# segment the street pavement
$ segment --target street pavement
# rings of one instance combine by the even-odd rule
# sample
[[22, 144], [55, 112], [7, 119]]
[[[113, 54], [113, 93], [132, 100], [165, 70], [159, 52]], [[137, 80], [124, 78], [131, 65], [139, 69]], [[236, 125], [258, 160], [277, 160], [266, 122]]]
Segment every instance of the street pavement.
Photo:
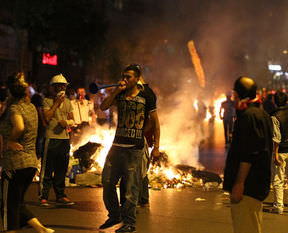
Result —
[[[150, 189], [150, 208], [137, 208], [137, 223], [136, 225], [138, 233], [220, 233], [232, 233], [229, 204], [229, 196], [225, 194], [220, 190], [215, 190], [205, 191], [200, 187], [181, 189], [166, 189], [158, 191]], [[71, 187], [67, 188], [67, 195], [76, 203], [73, 207], [65, 208], [43, 208], [38, 205], [37, 192], [37, 184], [33, 183], [30, 187], [26, 195], [27, 204], [34, 214], [40, 219], [42, 223], [56, 230], [56, 233], [81, 233], [98, 232], [107, 233], [114, 232], [117, 227], [100, 231], [99, 227], [106, 219], [107, 212], [102, 201], [102, 188], [80, 187]], [[288, 213], [286, 210], [283, 215], [280, 215], [264, 212], [263, 221], [263, 233], [288, 233], [287, 221]], [[265, 202], [265, 210], [271, 206], [272, 201], [271, 194]], [[52, 206], [55, 199], [55, 195], [51, 191], [51, 200]], [[20, 232], [30, 233], [34, 230], [27, 228]]]
[[[201, 187], [197, 186], [192, 188], [187, 188], [180, 190], [174, 189], [150, 190], [150, 208], [138, 208], [136, 228], [138, 233], [232, 233], [232, 229], [229, 204], [229, 196], [219, 189], [206, 191]], [[118, 226], [105, 230], [107, 231], [99, 230], [99, 226], [107, 219], [107, 213], [102, 198], [102, 188], [80, 187], [67, 187], [67, 195], [77, 204], [68, 208], [40, 208], [37, 195], [37, 184], [33, 183], [30, 187], [26, 195], [26, 199], [28, 206], [37, 217], [47, 226], [56, 230], [56, 233], [87, 233], [100, 232], [105, 233], [115, 232]], [[203, 145], [200, 146], [199, 161], [207, 171], [223, 173], [226, 155], [226, 151], [224, 147], [223, 126], [219, 123], [206, 128], [208, 137]], [[268, 212], [272, 204], [272, 191], [264, 203], [263, 224], [263, 233], [288, 233], [288, 228], [287, 224], [288, 216], [287, 206], [283, 215], [272, 214]], [[32, 229], [27, 228], [20, 232], [26, 233], [33, 232]], [[55, 202], [55, 196], [51, 191], [51, 203]], [[286, 196], [285, 203], [288, 203]]]

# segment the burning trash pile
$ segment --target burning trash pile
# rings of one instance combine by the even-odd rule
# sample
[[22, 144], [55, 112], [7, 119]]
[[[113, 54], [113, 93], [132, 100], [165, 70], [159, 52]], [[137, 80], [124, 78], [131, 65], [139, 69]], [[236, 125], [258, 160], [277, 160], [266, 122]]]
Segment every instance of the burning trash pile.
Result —
[[73, 152], [73, 156], [70, 157], [70, 168], [68, 172], [69, 174], [70, 183], [75, 183], [79, 185], [100, 185], [101, 183], [101, 174], [102, 168], [99, 164], [99, 163], [94, 160], [93, 157], [97, 152], [98, 151], [102, 149], [103, 147], [102, 145], [98, 143], [89, 142], [84, 145], [79, 147], [76, 151]]
[[202, 187], [207, 190], [218, 188], [222, 182], [222, 178], [218, 174], [210, 172], [198, 170], [194, 167], [186, 165], [181, 165], [179, 164], [174, 166], [169, 163], [168, 155], [164, 152], [161, 152], [158, 161], [152, 161], [149, 169], [148, 174], [149, 179], [151, 188], [157, 190], [169, 188], [178, 188], [176, 189], [187, 187]]
[[[177, 104], [165, 111], [159, 112], [160, 115], [165, 115], [165, 117], [160, 117], [161, 121], [161, 148], [160, 146], [161, 155], [156, 161], [152, 159], [148, 173], [148, 177], [150, 181], [150, 187], [156, 190], [168, 188], [201, 187], [208, 189], [220, 188], [222, 180], [218, 174], [205, 171], [201, 164], [199, 164], [199, 147], [208, 133], [206, 123], [211, 119], [222, 126], [222, 122], [219, 115], [221, 103], [225, 98], [224, 94], [213, 100], [213, 109], [210, 114], [207, 108], [204, 108], [206, 118], [200, 120], [196, 117], [200, 108], [197, 103], [197, 108], [187, 108], [187, 102], [193, 103], [193, 99], [191, 96], [191, 90], [179, 93], [175, 98]], [[103, 126], [98, 126], [82, 134], [80, 139], [71, 146], [70, 173], [69, 171], [70, 182], [79, 185], [101, 185], [101, 175], [104, 165], [106, 157], [112, 145], [116, 129]], [[185, 121], [181, 120], [175, 122], [175, 119], [185, 119]], [[188, 119], [187, 120], [187, 116], [192, 116]]]
[[[150, 183], [150, 188], [157, 190], [172, 188], [198, 187], [202, 187], [207, 190], [215, 189], [219, 188], [222, 181], [221, 177], [218, 174], [205, 171], [198, 170], [194, 167], [186, 165], [178, 165], [174, 166], [170, 164], [167, 153], [161, 152], [159, 157], [157, 160], [153, 159], [150, 164], [150, 167], [148, 171], [148, 175]], [[98, 156], [103, 148], [103, 145], [99, 143], [88, 142], [73, 152], [70, 174], [70, 182], [80, 185], [97, 186], [101, 186], [101, 174], [103, 166], [96, 161]]]

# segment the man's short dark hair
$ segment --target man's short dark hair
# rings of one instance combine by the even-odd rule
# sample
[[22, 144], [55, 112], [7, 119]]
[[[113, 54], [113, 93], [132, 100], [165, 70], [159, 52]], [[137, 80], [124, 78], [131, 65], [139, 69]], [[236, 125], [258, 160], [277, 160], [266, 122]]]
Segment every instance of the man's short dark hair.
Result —
[[234, 85], [234, 89], [237, 93], [240, 99], [242, 99], [247, 98], [252, 99], [256, 98], [256, 91], [257, 89], [256, 82], [251, 78], [243, 76], [241, 76], [235, 81]]
[[125, 72], [132, 70], [134, 71], [136, 77], [140, 77], [142, 74], [141, 70], [141, 66], [137, 64], [131, 64], [129, 65], [122, 71]]
[[285, 106], [287, 102], [287, 94], [281, 91], [277, 91], [274, 96], [274, 99], [275, 103], [278, 107], [283, 106]]

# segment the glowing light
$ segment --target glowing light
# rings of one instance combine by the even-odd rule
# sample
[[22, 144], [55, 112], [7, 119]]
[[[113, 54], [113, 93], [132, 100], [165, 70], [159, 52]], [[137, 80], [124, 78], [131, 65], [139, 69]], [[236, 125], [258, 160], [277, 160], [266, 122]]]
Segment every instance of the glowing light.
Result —
[[43, 53], [42, 62], [42, 64], [55, 65], [56, 67], [57, 63], [57, 55], [52, 55], [49, 53]]
[[168, 179], [171, 180], [175, 178], [178, 179], [180, 178], [180, 174], [176, 174], [172, 169], [171, 167], [169, 168], [164, 170], [163, 172]]
[[[221, 114], [220, 111], [221, 106], [222, 102], [224, 102], [226, 100], [226, 96], [225, 94], [221, 94], [216, 100], [213, 100], [214, 112], [213, 112], [214, 114], [213, 115], [215, 116], [215, 120], [218, 121], [222, 121], [220, 115]], [[211, 119], [212, 115], [209, 111], [209, 109], [207, 109], [205, 121], [207, 121]], [[194, 105], [195, 107], [195, 103], [194, 101]]]
[[276, 76], [280, 76], [283, 75], [283, 72], [276, 72]]
[[197, 112], [198, 110], [198, 100], [194, 100], [194, 107]]
[[222, 121], [220, 117], [220, 110], [222, 102], [223, 102], [227, 99], [226, 98], [225, 94], [221, 94], [215, 101], [214, 105], [215, 109], [216, 120], [221, 121]]
[[211, 113], [208, 111], [206, 112], [206, 116], [205, 120], [210, 120], [212, 117]]
[[194, 64], [195, 71], [198, 78], [200, 82], [201, 87], [205, 88], [205, 78], [204, 71], [201, 64], [200, 58], [195, 47], [194, 42], [193, 40], [192, 40], [188, 42], [188, 48], [191, 55], [193, 66]]
[[72, 156], [75, 151], [81, 146], [84, 145], [89, 142], [102, 144], [101, 145], [91, 157], [91, 159], [95, 162], [89, 172], [97, 171], [101, 172], [101, 171], [104, 166], [105, 160], [108, 153], [112, 145], [114, 137], [115, 131], [115, 129], [109, 129], [105, 127], [98, 127], [96, 132], [96, 129], [94, 133], [88, 132], [87, 132], [82, 136], [82, 140], [76, 145], [70, 147], [70, 156]]
[[281, 71], [282, 69], [281, 65], [276, 65], [270, 64], [269, 66], [268, 64], [268, 69], [271, 71]]

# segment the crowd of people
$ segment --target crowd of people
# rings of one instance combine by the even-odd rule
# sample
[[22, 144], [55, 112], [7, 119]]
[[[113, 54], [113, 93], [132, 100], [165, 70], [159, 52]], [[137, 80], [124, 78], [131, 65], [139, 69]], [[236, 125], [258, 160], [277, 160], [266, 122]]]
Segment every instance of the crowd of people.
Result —
[[[115, 232], [135, 232], [136, 214], [136, 204], [149, 205], [148, 182], [147, 173], [150, 156], [148, 150], [149, 145], [153, 147], [151, 155], [155, 157], [159, 156], [160, 127], [156, 107], [156, 96], [150, 87], [144, 82], [139, 65], [133, 64], [125, 67], [118, 87], [108, 94], [100, 93], [99, 103], [88, 99], [84, 88], [79, 88], [76, 93], [71, 89], [67, 90], [68, 83], [65, 77], [61, 74], [53, 76], [50, 82], [49, 95], [43, 97], [40, 92], [31, 96], [31, 90], [25, 80], [23, 73], [18, 73], [9, 77], [1, 90], [1, 102], [0, 139], [2, 176], [1, 183], [2, 193], [1, 214], [3, 225], [2, 230], [12, 233], [28, 224], [32, 226], [36, 232], [43, 233], [55, 232], [54, 230], [43, 226], [38, 220], [27, 208], [24, 203], [24, 196], [35, 175], [39, 159], [41, 159], [41, 168], [39, 186], [39, 196], [40, 206], [45, 207], [50, 206], [49, 193], [52, 185], [56, 196], [56, 206], [71, 206], [76, 204], [65, 195], [65, 178], [68, 166], [71, 139], [77, 140], [83, 130], [97, 122], [101, 125], [106, 124], [112, 124], [112, 113], [108, 111], [113, 105], [117, 106], [118, 114], [118, 121], [114, 141], [106, 160], [102, 175], [103, 193], [103, 199], [108, 212], [108, 220], [100, 226], [101, 230], [122, 222], [124, 224]], [[121, 200], [119, 205], [115, 186], [121, 179]], [[101, 114], [95, 114], [94, 103], [101, 109]], [[150, 132], [146, 139], [144, 135], [146, 131]], [[148, 146], [147, 141], [151, 142]]]
[[[101, 93], [99, 102], [90, 101], [82, 87], [75, 92], [71, 89], [67, 90], [68, 82], [62, 74], [54, 75], [50, 82], [49, 95], [44, 97], [37, 92], [31, 97], [31, 91], [22, 72], [9, 77], [0, 91], [1, 104], [0, 109], [0, 141], [2, 176], [1, 181], [2, 201], [1, 206], [2, 230], [13, 233], [27, 224], [33, 227], [39, 233], [51, 233], [55, 230], [43, 226], [24, 204], [24, 196], [35, 175], [39, 159], [41, 159], [41, 168], [39, 186], [39, 198], [40, 206], [46, 207], [50, 205], [49, 194], [52, 185], [56, 196], [56, 206], [71, 206], [76, 204], [65, 195], [65, 178], [68, 166], [71, 137], [77, 138], [85, 127], [90, 127], [93, 123], [104, 124], [111, 124], [111, 113], [105, 112], [116, 105], [118, 119], [114, 140], [106, 159], [102, 175], [104, 205], [108, 211], [108, 219], [98, 228], [105, 229], [123, 222], [117, 233], [136, 232], [136, 205], [149, 206], [149, 198], [147, 173], [150, 157], [147, 147], [153, 147], [151, 157], [159, 158], [160, 126], [157, 111], [155, 94], [143, 79], [139, 65], [131, 64], [124, 69], [118, 86], [106, 95]], [[231, 100], [231, 94], [227, 92], [227, 99], [221, 106], [226, 142], [229, 146], [225, 165], [223, 189], [231, 193], [231, 213], [234, 233], [260, 233], [262, 220], [262, 204], [269, 193], [271, 181], [274, 189], [274, 202], [272, 212], [282, 214], [284, 209], [283, 192], [286, 175], [286, 164], [288, 157], [288, 119], [287, 94], [281, 90], [263, 100], [258, 94], [255, 80], [242, 76], [235, 81], [233, 93], [234, 101]], [[120, 180], [120, 203], [116, 190], [116, 186]], [[95, 114], [95, 104], [99, 106], [100, 115]]]

